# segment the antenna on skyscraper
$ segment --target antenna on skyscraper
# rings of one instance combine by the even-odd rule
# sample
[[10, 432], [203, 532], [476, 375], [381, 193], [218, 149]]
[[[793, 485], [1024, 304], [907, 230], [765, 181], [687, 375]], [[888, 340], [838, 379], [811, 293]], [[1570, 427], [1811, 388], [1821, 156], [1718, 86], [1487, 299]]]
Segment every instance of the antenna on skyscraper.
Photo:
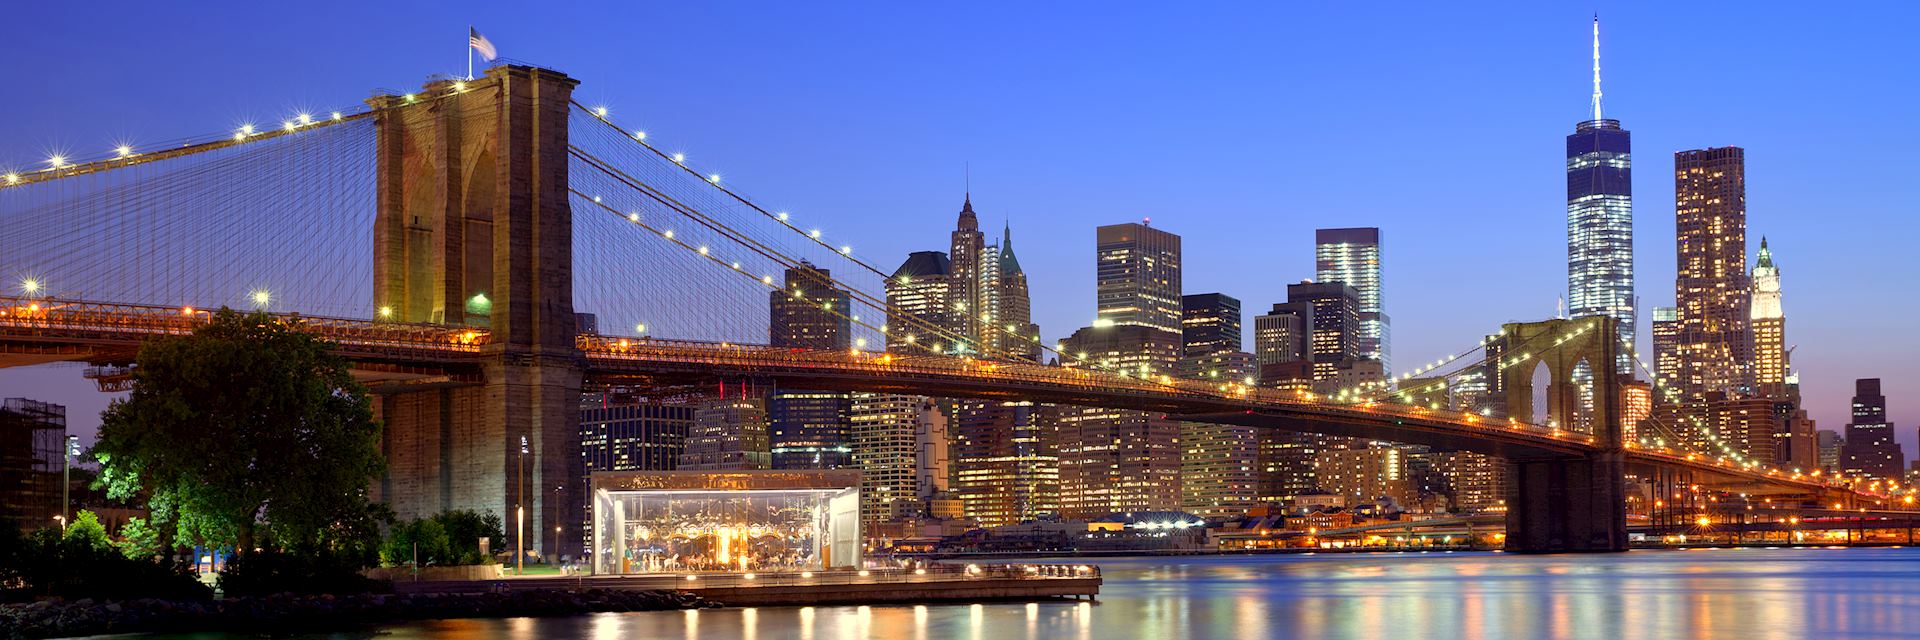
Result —
[[1592, 28], [1593, 92], [1592, 97], [1593, 120], [1598, 121], [1602, 119], [1602, 95], [1600, 69], [1600, 50], [1598, 17], [1596, 12], [1593, 19]]

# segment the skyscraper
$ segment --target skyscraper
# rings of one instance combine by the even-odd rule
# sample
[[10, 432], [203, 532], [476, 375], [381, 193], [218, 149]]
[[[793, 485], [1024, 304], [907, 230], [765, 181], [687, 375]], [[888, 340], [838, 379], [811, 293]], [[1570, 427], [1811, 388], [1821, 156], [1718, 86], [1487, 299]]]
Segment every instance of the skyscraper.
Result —
[[[1680, 333], [1677, 307], [1655, 307], [1652, 311], [1651, 333], [1654, 353], [1653, 364], [1656, 375], [1662, 388], [1671, 391], [1678, 391], [1667, 385], [1678, 385], [1682, 373], [1678, 344]], [[1673, 400], [1661, 393], [1656, 393], [1654, 400], [1656, 404], [1666, 404]]]
[[1181, 331], [1181, 238], [1174, 234], [1139, 223], [1100, 226], [1097, 231], [1097, 312], [1095, 325], [1141, 325], [1176, 334]]
[[1753, 375], [1756, 385], [1766, 392], [1776, 394], [1788, 383], [1789, 371], [1784, 336], [1784, 315], [1782, 301], [1780, 271], [1774, 264], [1767, 240], [1763, 236], [1755, 266], [1752, 271], [1752, 293], [1750, 318], [1753, 338]]
[[583, 400], [580, 415], [581, 452], [587, 474], [602, 471], [672, 470], [676, 468], [694, 421], [695, 404], [665, 403], [645, 398], [635, 398], [611, 392], [590, 394]]
[[974, 353], [979, 351], [983, 334], [980, 318], [984, 296], [983, 249], [985, 244], [968, 192], [963, 201], [963, 207], [959, 214], [955, 230], [951, 234], [949, 256], [953, 281], [947, 311], [957, 317], [955, 324], [961, 329], [965, 344], [957, 345], [953, 353]]
[[1255, 317], [1255, 357], [1257, 365], [1265, 365], [1298, 361], [1306, 358], [1309, 351], [1308, 343], [1312, 324], [1312, 305], [1301, 302], [1275, 303], [1268, 313]]
[[1390, 318], [1384, 313], [1381, 260], [1381, 234], [1379, 228], [1348, 228], [1344, 229], [1320, 229], [1316, 231], [1316, 280], [1326, 283], [1344, 283], [1353, 288], [1357, 298], [1358, 327], [1354, 338], [1358, 358], [1380, 361], [1383, 371], [1390, 371]]
[[1676, 385], [1686, 400], [1703, 399], [1708, 392], [1724, 391], [1734, 395], [1751, 391], [1751, 355], [1753, 342], [1749, 327], [1749, 284], [1746, 269], [1744, 153], [1738, 146], [1676, 152], [1675, 157], [1678, 331], [1674, 347], [1680, 370]]
[[[1576, 132], [1566, 137], [1568, 259], [1568, 301], [1571, 317], [1609, 316], [1618, 318], [1619, 339], [1626, 345], [1635, 344], [1636, 316], [1634, 289], [1630, 133], [1616, 120], [1602, 118], [1599, 66], [1598, 18], [1593, 22], [1593, 77], [1592, 118], [1576, 124]], [[1623, 350], [1618, 363], [1620, 371], [1631, 371], [1630, 355]]]
[[948, 254], [937, 251], [923, 251], [912, 253], [885, 282], [888, 306], [887, 350], [897, 352], [923, 353], [927, 350], [938, 350], [954, 337], [965, 335], [964, 318], [950, 311], [955, 283]]
[[1313, 377], [1316, 381], [1334, 378], [1340, 368], [1352, 368], [1352, 361], [1359, 359], [1361, 355], [1359, 299], [1357, 292], [1352, 286], [1339, 282], [1304, 282], [1288, 285], [1288, 303], [1311, 306], [1312, 310], [1306, 359], [1312, 362]]
[[861, 517], [864, 522], [877, 523], [924, 512], [935, 487], [921, 485], [933, 479], [922, 475], [920, 468], [922, 455], [933, 455], [929, 461], [944, 465], [945, 452], [922, 452], [922, 435], [939, 434], [941, 447], [945, 447], [946, 421], [930, 400], [920, 396], [874, 393], [853, 393], [850, 412], [853, 467], [861, 471]]
[[684, 449], [676, 465], [676, 470], [739, 470], [766, 469], [770, 467], [768, 423], [764, 400], [743, 389], [739, 396], [720, 398], [701, 403], [694, 413], [693, 424]]
[[952, 452], [955, 491], [962, 501], [964, 515], [984, 526], [1010, 525], [1059, 512], [1060, 462], [1045, 411], [1051, 410], [1026, 402], [963, 400], [955, 401]]
[[[1096, 233], [1097, 316], [1094, 325], [1078, 330], [1060, 346], [1073, 361], [1147, 378], [1173, 375], [1183, 353], [1180, 236], [1137, 223], [1101, 226]], [[1071, 517], [1098, 517], [1112, 512], [1178, 510], [1181, 502], [1181, 423], [1152, 412], [1086, 407], [1056, 407], [1050, 415], [1057, 416], [1061, 514]]]
[[1849, 476], [1863, 476], [1881, 479], [1897, 479], [1903, 476], [1905, 460], [1901, 446], [1895, 440], [1893, 426], [1887, 419], [1886, 400], [1882, 394], [1880, 380], [1876, 378], [1864, 378], [1856, 380], [1856, 391], [1851, 404], [1852, 419], [1846, 428], [1840, 463], [1842, 472]]
[[993, 357], [1022, 359], [1036, 362], [1040, 360], [1039, 328], [1031, 321], [1031, 304], [1027, 278], [1013, 250], [1010, 227], [1004, 227], [1000, 244], [983, 247], [980, 261], [982, 276], [982, 342]]
[[1178, 369], [1181, 376], [1187, 378], [1240, 380], [1252, 374], [1251, 357], [1243, 352], [1242, 317], [1240, 300], [1221, 293], [1208, 293], [1182, 296], [1182, 354]]
[[[772, 469], [834, 469], [852, 465], [848, 428], [849, 397], [845, 392], [778, 388], [766, 399]], [[771, 345], [779, 347], [824, 350], [839, 350], [851, 348], [850, 293], [834, 286], [829, 271], [804, 264], [786, 271], [784, 289], [770, 293]]]

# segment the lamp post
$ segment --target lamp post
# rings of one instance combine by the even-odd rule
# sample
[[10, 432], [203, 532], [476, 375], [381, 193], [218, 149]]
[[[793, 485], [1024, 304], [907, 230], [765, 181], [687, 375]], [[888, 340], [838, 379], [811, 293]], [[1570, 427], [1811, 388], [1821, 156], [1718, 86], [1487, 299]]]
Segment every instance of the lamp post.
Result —
[[64, 529], [71, 506], [70, 493], [71, 477], [70, 473], [72, 460], [74, 456], [78, 455], [78, 437], [69, 433], [66, 437], [66, 446], [63, 457], [63, 465], [62, 504], [60, 520]]
[[520, 438], [520, 455], [518, 461], [518, 476], [516, 484], [517, 495], [516, 518], [516, 573], [524, 576], [524, 544], [526, 515], [525, 510], [525, 460], [529, 450], [528, 438], [523, 434]]

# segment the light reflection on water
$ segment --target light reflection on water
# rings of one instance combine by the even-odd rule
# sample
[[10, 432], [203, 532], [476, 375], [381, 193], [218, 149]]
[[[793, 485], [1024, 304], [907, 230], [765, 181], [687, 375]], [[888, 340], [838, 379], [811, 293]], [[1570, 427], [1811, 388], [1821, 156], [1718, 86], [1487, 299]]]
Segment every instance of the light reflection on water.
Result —
[[1547, 638], [1886, 638], [1920, 633], [1920, 549], [1638, 551], [1615, 555], [1399, 554], [1101, 559], [1105, 583], [1099, 603], [1074, 602], [858, 607], [783, 607], [593, 615], [573, 618], [439, 621], [390, 627], [379, 636], [392, 639], [593, 638], [684, 638], [753, 640], [910, 639], [1127, 638], [1159, 639], [1249, 637], [1348, 638], [1429, 637], [1495, 640]]

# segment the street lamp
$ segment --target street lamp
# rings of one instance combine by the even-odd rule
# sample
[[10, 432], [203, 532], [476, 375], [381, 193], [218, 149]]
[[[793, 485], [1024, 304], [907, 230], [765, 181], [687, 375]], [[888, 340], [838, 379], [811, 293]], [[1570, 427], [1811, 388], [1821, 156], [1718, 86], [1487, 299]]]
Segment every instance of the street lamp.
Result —
[[54, 516], [55, 520], [60, 523], [60, 525], [63, 536], [67, 528], [67, 519], [65, 515], [60, 515], [58, 516]]
[[525, 510], [525, 459], [530, 450], [527, 436], [523, 434], [520, 438], [520, 452], [516, 487], [518, 495], [516, 510], [516, 571], [518, 575], [524, 575], [524, 544], [526, 515]]

